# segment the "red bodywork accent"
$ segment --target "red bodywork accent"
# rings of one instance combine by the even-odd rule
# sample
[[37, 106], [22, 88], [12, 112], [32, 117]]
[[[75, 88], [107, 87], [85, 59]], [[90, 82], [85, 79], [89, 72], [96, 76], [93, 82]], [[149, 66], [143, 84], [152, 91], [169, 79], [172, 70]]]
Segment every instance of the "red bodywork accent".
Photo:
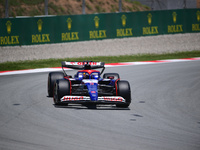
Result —
[[99, 71], [95, 70], [82, 70], [77, 72], [87, 72], [89, 75], [94, 72], [98, 72], [99, 74]]
[[63, 101], [79, 101], [83, 100], [83, 96], [79, 96], [75, 97], [76, 96], [73, 97], [68, 96], [64, 97]]
[[120, 78], [116, 80], [115, 83], [116, 92], [116, 96], [118, 96], [118, 92], [117, 83], [120, 79]]
[[70, 96], [72, 92], [71, 93], [72, 89], [71, 84], [71, 81], [68, 77], [69, 76], [63, 77], [68, 80], [70, 84]]

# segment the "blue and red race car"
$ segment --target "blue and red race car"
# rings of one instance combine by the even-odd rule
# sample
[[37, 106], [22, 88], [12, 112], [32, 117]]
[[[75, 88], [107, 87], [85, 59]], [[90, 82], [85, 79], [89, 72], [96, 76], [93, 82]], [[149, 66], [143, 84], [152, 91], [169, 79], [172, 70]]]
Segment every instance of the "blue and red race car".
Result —
[[[75, 103], [87, 105], [91, 104], [96, 106], [98, 104], [116, 104], [117, 107], [128, 107], [131, 102], [131, 91], [130, 87], [129, 82], [124, 80], [120, 80], [119, 73], [105, 73], [102, 79], [101, 75], [105, 69], [105, 62], [94, 62], [90, 61], [78, 62], [69, 62], [63, 61], [62, 66], [63, 72], [50, 72], [48, 76], [48, 93], [49, 97], [53, 97], [55, 105]], [[67, 74], [65, 68], [70, 68], [79, 70], [74, 76], [74, 78], [70, 75]], [[93, 69], [102, 69], [101, 72]]]

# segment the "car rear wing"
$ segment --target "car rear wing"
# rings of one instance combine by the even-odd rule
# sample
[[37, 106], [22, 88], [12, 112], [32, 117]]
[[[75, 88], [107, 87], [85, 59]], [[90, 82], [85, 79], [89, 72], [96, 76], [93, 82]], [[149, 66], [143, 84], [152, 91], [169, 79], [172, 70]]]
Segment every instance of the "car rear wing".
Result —
[[103, 62], [94, 62], [90, 61], [76, 62], [69, 62], [63, 61], [62, 64], [62, 68], [64, 67], [68, 68], [77, 69], [81, 69], [88, 70], [92, 69], [105, 68], [104, 65], [106, 64]]

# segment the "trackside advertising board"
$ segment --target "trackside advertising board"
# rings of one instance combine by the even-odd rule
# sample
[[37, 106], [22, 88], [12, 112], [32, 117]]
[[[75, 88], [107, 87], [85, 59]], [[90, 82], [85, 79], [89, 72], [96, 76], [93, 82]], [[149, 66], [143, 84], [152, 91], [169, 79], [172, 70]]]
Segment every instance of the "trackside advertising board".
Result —
[[4, 18], [0, 19], [0, 46], [30, 45], [37, 44], [59, 43], [66, 42], [86, 41], [91, 40], [97, 40], [128, 37], [146, 36], [166, 34], [189, 33], [200, 32], [200, 9], [181, 9], [179, 10], [151, 11], [139, 12], [109, 13], [101, 14], [79, 15], [55, 16], [36, 17], [18, 18]]

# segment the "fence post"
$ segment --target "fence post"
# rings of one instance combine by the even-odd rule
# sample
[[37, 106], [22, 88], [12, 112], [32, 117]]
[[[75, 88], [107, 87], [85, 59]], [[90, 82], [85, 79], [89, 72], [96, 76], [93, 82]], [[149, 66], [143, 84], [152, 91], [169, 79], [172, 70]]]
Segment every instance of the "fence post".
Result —
[[48, 0], [45, 0], [45, 15], [48, 15]]
[[8, 18], [9, 16], [9, 7], [8, 9], [9, 5], [8, 7], [8, 1], [10, 0], [6, 0], [5, 5], [5, 18]]
[[85, 0], [82, 0], [82, 14], [85, 14]]
[[122, 0], [119, 0], [119, 12], [123, 11], [122, 10]]

